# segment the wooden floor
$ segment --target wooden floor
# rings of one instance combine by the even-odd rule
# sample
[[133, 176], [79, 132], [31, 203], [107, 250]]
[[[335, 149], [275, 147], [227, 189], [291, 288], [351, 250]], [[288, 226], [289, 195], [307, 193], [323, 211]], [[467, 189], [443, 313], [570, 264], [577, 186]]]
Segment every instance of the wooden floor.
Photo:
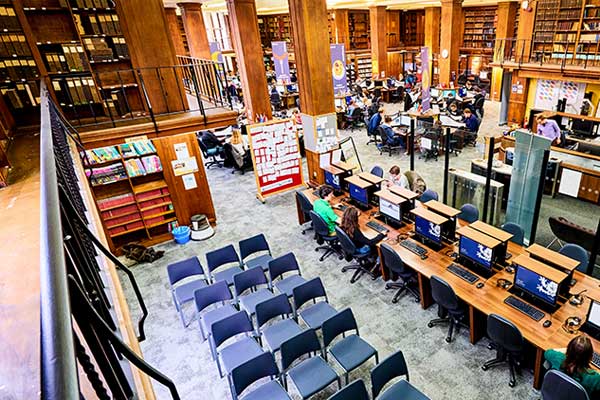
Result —
[[39, 136], [17, 138], [8, 155], [14, 167], [9, 176], [9, 186], [0, 190], [0, 341], [0, 399], [30, 399], [39, 398], [40, 383], [40, 373], [39, 362], [40, 358], [39, 283], [39, 228], [40, 214], [39, 191]]

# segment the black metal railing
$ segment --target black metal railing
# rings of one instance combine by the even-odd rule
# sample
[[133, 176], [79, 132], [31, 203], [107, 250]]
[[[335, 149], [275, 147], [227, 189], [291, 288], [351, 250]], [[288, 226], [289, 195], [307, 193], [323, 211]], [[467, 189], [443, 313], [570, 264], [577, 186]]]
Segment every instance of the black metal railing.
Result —
[[102, 276], [104, 272], [98, 261], [98, 250], [127, 275], [135, 292], [142, 315], [138, 322], [139, 335], [137, 340], [144, 340], [144, 323], [148, 312], [133, 274], [112, 255], [94, 234], [86, 215], [86, 205], [82, 196], [71, 152], [71, 142], [81, 149], [77, 133], [48, 97], [48, 92], [43, 82], [41, 88], [41, 218], [40, 225], [42, 246], [40, 259], [41, 283], [41, 342], [42, 398], [67, 400], [84, 398], [79, 389], [77, 366], [84, 372], [98, 399], [129, 399], [137, 397], [135, 387], [127, 370], [132, 364], [145, 374], [167, 387], [173, 399], [180, 399], [174, 383], [139, 357], [121, 340], [109, 293], [103, 282]]
[[225, 67], [223, 63], [186, 56], [177, 56], [178, 64], [182, 67], [183, 75], [183, 80], [186, 91], [195, 97], [207, 102], [215, 107], [227, 107], [232, 108], [232, 99], [227, 86], [232, 82], [228, 82]]

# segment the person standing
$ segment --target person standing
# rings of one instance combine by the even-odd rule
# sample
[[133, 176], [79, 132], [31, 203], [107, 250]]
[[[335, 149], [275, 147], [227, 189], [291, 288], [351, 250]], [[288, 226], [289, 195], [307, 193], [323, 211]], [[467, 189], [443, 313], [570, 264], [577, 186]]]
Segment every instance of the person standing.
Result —
[[547, 138], [551, 140], [553, 145], [561, 145], [561, 132], [560, 128], [555, 120], [549, 118], [552, 116], [547, 114], [543, 113], [536, 117], [537, 123], [537, 134]]

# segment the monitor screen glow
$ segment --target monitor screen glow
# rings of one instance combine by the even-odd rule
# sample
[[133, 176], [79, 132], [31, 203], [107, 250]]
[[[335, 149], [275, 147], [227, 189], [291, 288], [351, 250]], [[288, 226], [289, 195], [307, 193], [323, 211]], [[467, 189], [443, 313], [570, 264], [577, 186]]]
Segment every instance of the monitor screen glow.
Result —
[[600, 329], [600, 302], [598, 302], [594, 300], [591, 301], [590, 309], [588, 315], [587, 322], [592, 325], [596, 328]]
[[552, 305], [556, 304], [558, 294], [559, 284], [543, 276], [520, 265], [516, 265], [517, 269], [515, 275], [514, 282], [515, 286], [543, 301]]
[[335, 175], [328, 171], [325, 171], [325, 183], [331, 186], [336, 190], [341, 190], [340, 179], [339, 175]]
[[459, 248], [459, 254], [469, 259], [479, 265], [486, 268], [486, 269], [491, 270], [492, 266], [493, 253], [493, 249], [483, 245], [474, 240], [467, 237], [463, 235], [460, 237]]
[[401, 222], [401, 209], [400, 205], [392, 203], [385, 199], [380, 197], [379, 202], [379, 209], [380, 213], [396, 221]]
[[422, 217], [415, 215], [415, 229], [416, 233], [436, 243], [437, 244], [441, 244], [441, 226], [433, 223]]
[[366, 189], [361, 188], [358, 186], [353, 184], [349, 184], [349, 187], [350, 197], [354, 200], [361, 204], [368, 205], [368, 194]]

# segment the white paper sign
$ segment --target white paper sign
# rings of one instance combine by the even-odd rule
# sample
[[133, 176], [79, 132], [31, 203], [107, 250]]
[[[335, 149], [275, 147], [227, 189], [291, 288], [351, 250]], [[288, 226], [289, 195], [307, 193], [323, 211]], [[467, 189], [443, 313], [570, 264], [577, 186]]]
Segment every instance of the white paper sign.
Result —
[[176, 176], [181, 176], [187, 174], [193, 173], [198, 171], [198, 167], [197, 162], [195, 157], [191, 157], [186, 159], [180, 159], [171, 161], [175, 177]]
[[567, 195], [574, 197], [578, 196], [579, 189], [582, 176], [581, 172], [563, 168], [561, 176], [560, 184], [559, 189], [559, 193]]
[[188, 148], [186, 143], [178, 143], [174, 145], [174, 149], [176, 154], [176, 158], [179, 160], [190, 158]]
[[185, 190], [189, 190], [197, 188], [197, 183], [195, 177], [193, 173], [189, 174], [187, 174], [182, 176], [185, 189]]

